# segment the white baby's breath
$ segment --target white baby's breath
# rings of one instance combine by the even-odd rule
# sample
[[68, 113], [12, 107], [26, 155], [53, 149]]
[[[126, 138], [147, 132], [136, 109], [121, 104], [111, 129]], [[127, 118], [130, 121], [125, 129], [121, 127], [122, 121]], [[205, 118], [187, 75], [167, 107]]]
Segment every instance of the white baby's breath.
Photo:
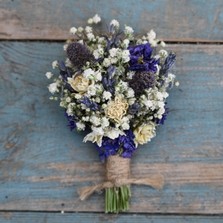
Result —
[[73, 27], [70, 28], [70, 33], [74, 35], [76, 34], [77, 30], [77, 28]]
[[51, 72], [46, 72], [45, 76], [49, 79], [51, 79], [53, 75], [53, 73]]

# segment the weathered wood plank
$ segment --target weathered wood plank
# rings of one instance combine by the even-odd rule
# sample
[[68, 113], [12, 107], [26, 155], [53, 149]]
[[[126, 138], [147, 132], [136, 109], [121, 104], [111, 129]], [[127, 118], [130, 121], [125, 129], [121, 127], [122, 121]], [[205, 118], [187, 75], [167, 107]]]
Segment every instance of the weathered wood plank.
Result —
[[[47, 82], [44, 74], [49, 68], [52, 60], [63, 58], [62, 43], [14, 42], [1, 42], [0, 47], [0, 121], [1, 125], [0, 144], [0, 210], [11, 210], [70, 211], [103, 211], [104, 196], [96, 194], [83, 203], [79, 201], [77, 195], [78, 188], [96, 182], [102, 181], [104, 173], [103, 165], [99, 163], [95, 148], [90, 144], [82, 144], [82, 136], [69, 131], [66, 127], [66, 121], [56, 103], [48, 101]], [[133, 159], [132, 170], [134, 176], [146, 177], [152, 173], [160, 173], [164, 175], [166, 183], [163, 191], [156, 191], [147, 187], [140, 186], [132, 187], [133, 196], [131, 212], [158, 213], [168, 213], [223, 214], [223, 121], [223, 78], [222, 73], [223, 45], [172, 45], [171, 47], [178, 54], [178, 62], [175, 70], [181, 83], [179, 89], [172, 90], [168, 103], [172, 110], [164, 126], [158, 129], [157, 136], [152, 142], [138, 151]]]
[[222, 223], [223, 217], [217, 216], [161, 216], [155, 215], [137, 214], [129, 215], [117, 214], [119, 215], [88, 213], [63, 213], [65, 214], [57, 213], [22, 213], [4, 212], [0, 212], [0, 223], [41, 223], [45, 222], [50, 223], [62, 223], [60, 222], [67, 223], [75, 222], [82, 223], [100, 223], [104, 222], [109, 223], [133, 223], [137, 222], [144, 223], [186, 223], [190, 222], [191, 223]]
[[8, 0], [0, 0], [0, 39], [40, 39], [59, 40], [68, 38], [68, 31], [71, 26], [83, 26], [88, 18], [98, 12], [108, 25], [111, 19], [115, 18], [136, 28], [136, 32], [145, 33], [150, 29], [155, 29], [161, 38], [171, 41], [209, 41], [222, 42], [223, 30], [222, 31], [223, 21], [223, 4], [222, 0], [182, 0], [178, 1], [172, 0], [157, 0], [153, 1], [149, 0], [96, 0], [78, 0], [74, 1], [70, 0], [41, 0], [37, 1], [31, 0], [16, 1]]

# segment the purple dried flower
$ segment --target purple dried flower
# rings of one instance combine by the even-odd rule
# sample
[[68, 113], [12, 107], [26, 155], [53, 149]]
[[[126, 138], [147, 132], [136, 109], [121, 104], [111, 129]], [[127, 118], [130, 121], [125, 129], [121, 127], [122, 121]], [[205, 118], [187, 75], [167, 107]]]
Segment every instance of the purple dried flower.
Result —
[[72, 64], [79, 69], [81, 69], [86, 63], [87, 62], [93, 60], [93, 56], [90, 52], [88, 48], [82, 44], [75, 42], [70, 44], [69, 44], [67, 48], [67, 55]]
[[146, 88], [147, 89], [153, 87], [155, 83], [155, 78], [154, 73], [150, 72], [137, 72], [129, 82], [129, 86], [134, 90], [136, 96], [140, 96]]
[[153, 49], [151, 47], [149, 43], [145, 43], [147, 44], [142, 44], [134, 46], [129, 47], [130, 57], [129, 65], [130, 65], [129, 69], [135, 71], [145, 71], [156, 72], [157, 70], [157, 68], [158, 60], [152, 58], [152, 53]]

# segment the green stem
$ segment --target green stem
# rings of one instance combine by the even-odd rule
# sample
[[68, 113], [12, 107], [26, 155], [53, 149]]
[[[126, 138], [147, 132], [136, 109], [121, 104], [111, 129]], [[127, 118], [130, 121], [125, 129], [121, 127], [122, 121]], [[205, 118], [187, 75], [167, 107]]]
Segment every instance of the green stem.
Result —
[[125, 186], [110, 188], [106, 188], [105, 191], [105, 213], [118, 213], [122, 211], [126, 211], [129, 210], [129, 202], [131, 195], [131, 193], [130, 186], [126, 185]]

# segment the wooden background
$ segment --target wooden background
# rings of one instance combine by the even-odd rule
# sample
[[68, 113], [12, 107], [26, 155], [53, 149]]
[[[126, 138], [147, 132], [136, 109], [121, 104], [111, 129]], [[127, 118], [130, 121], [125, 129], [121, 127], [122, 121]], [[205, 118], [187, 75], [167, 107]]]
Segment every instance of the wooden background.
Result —
[[[125, 222], [208, 223], [223, 223], [223, 44], [223, 0], [217, 0], [75, 0], [20, 0], [0, 0], [0, 166], [0, 223], [26, 223], [109, 222]], [[64, 58], [62, 47], [64, 40], [69, 37], [68, 31], [71, 26], [85, 25], [86, 19], [96, 13], [100, 14], [107, 25], [112, 17], [136, 28], [136, 32], [144, 33], [153, 28], [161, 39], [166, 40], [169, 48], [175, 51], [178, 59], [174, 70], [180, 83], [180, 88], [172, 90], [168, 103], [171, 110], [165, 125], [158, 129], [157, 136], [146, 146], [141, 147], [132, 160], [132, 175], [145, 177], [151, 173], [162, 173], [165, 178], [165, 188], [159, 192], [145, 186], [132, 186], [133, 195], [130, 212], [126, 214], [112, 215], [103, 214], [104, 195], [95, 194], [86, 201], [80, 202], [77, 195], [77, 189], [83, 186], [102, 181], [104, 174], [104, 167], [99, 161], [96, 151], [92, 145], [82, 143], [82, 136], [69, 131], [63, 112], [56, 103], [48, 100], [49, 94], [47, 88], [48, 82], [44, 74], [50, 69], [52, 60]]]

